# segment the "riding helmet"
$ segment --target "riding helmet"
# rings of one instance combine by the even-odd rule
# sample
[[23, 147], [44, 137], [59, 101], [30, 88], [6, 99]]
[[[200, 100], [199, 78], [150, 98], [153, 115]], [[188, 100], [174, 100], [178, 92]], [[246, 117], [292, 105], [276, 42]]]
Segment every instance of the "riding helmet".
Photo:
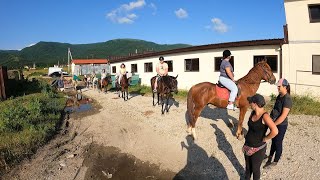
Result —
[[231, 56], [231, 54], [230, 50], [224, 50], [223, 53], [223, 57], [225, 58]]
[[164, 60], [164, 58], [165, 57], [161, 56], [159, 58], [160, 61]]

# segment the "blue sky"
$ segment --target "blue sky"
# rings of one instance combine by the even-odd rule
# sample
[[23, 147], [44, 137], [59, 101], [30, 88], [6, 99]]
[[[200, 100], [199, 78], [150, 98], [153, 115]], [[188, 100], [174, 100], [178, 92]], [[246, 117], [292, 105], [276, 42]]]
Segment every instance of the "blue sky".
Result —
[[40, 41], [59, 42], [77, 44], [83, 44], [101, 42], [119, 38], [125, 38], [140, 39], [161, 44], [167, 44], [184, 43], [194, 45], [199, 45], [248, 40], [279, 38], [283, 38], [283, 30], [282, 28], [285, 23], [285, 18], [284, 5], [282, 0], [268, 0], [264, 1], [254, 0], [154, 0], [0, 0], [0, 49], [4, 50], [15, 49], [20, 49], [36, 43]]

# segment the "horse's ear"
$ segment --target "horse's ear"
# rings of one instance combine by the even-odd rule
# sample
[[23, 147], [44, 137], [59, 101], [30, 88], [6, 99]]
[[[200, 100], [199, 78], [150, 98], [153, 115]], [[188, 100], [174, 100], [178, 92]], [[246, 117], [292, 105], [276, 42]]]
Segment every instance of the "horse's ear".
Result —
[[178, 75], [174, 78], [177, 79]]

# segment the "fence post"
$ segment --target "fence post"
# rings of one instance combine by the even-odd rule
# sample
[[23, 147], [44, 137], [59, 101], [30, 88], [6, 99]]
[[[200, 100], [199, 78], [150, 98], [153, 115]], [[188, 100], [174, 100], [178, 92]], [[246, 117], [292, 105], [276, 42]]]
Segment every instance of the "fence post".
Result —
[[0, 66], [0, 90], [1, 100], [6, 100], [7, 96], [6, 95], [6, 86], [8, 77], [7, 76], [7, 67], [3, 66]]

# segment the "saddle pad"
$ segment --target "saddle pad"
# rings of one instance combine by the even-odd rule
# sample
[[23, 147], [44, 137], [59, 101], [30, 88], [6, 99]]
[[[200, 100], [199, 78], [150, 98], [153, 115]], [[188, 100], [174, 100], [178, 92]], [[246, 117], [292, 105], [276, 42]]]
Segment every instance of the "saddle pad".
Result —
[[226, 88], [222, 88], [217, 85], [216, 84], [215, 88], [217, 96], [218, 97], [222, 99], [228, 100], [229, 99], [229, 95], [230, 93], [228, 89]]

